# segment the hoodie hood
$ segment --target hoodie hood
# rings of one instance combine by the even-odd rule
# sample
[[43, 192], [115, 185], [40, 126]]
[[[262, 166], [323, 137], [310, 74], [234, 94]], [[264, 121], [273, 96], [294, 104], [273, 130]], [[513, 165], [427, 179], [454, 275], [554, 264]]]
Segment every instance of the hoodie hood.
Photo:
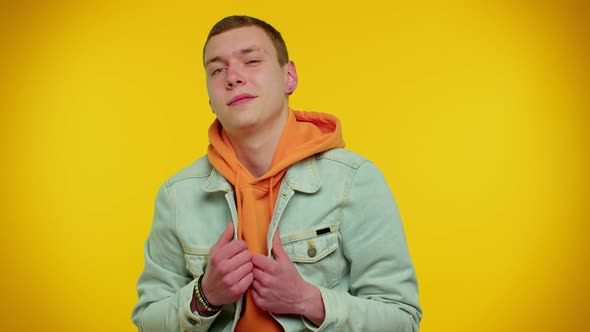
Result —
[[[330, 149], [344, 147], [344, 142], [342, 136], [340, 122], [334, 115], [316, 112], [305, 112], [289, 110], [288, 118], [274, 155], [270, 170], [253, 182], [260, 182], [275, 176], [293, 164], [313, 155]], [[210, 144], [208, 148], [208, 157], [211, 164], [233, 185], [237, 183], [236, 178], [240, 172], [246, 171], [252, 181], [252, 177], [244, 166], [238, 160], [229, 139], [220, 122], [216, 119], [209, 129], [209, 136]]]

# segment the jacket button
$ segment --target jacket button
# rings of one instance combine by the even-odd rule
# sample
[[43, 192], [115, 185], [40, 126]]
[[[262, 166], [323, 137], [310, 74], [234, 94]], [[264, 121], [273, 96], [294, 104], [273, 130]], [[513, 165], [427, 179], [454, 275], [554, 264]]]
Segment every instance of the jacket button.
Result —
[[307, 252], [308, 256], [313, 258], [314, 257], [316, 256], [317, 252], [315, 248], [316, 247], [310, 247]]

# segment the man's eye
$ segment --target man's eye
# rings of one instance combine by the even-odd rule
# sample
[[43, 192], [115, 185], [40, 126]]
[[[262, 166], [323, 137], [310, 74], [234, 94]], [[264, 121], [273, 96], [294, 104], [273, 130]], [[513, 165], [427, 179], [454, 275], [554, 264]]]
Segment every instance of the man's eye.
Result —
[[245, 63], [250, 64], [256, 64], [262, 61], [258, 60], [249, 60]]
[[215, 75], [222, 72], [225, 68], [218, 68], [214, 70], [211, 73], [211, 75]]

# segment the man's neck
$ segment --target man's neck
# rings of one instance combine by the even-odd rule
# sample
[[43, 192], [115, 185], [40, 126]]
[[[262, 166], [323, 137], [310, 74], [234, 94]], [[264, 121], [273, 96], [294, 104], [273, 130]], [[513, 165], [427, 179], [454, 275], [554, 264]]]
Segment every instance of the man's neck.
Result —
[[269, 171], [272, 166], [272, 161], [289, 114], [286, 111], [283, 116], [279, 119], [277, 125], [261, 129], [251, 130], [247, 133], [242, 133], [238, 135], [234, 135], [227, 133], [237, 158], [255, 179], [260, 177]]

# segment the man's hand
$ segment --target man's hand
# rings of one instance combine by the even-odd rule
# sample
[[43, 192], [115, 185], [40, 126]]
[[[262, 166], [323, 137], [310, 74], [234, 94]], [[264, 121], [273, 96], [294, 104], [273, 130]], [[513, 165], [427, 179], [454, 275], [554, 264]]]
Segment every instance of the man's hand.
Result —
[[304, 316], [318, 326], [323, 322], [325, 315], [325, 309], [319, 288], [304, 281], [292, 261], [283, 248], [279, 236], [279, 230], [277, 230], [273, 239], [273, 246], [272, 251], [276, 260], [270, 258], [262, 255], [255, 255], [252, 257], [254, 281], [252, 283], [252, 297], [257, 306], [266, 311], [279, 314], [298, 314]]
[[202, 281], [201, 286], [206, 299], [213, 305], [223, 305], [234, 302], [241, 298], [246, 290], [249, 288], [253, 280], [253, 276], [252, 272], [253, 266], [251, 262], [252, 255], [248, 250], [245, 241], [241, 240], [232, 240], [234, 232], [232, 223], [231, 223], [222, 234], [216, 243], [211, 249], [205, 274]]

